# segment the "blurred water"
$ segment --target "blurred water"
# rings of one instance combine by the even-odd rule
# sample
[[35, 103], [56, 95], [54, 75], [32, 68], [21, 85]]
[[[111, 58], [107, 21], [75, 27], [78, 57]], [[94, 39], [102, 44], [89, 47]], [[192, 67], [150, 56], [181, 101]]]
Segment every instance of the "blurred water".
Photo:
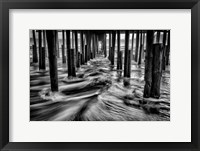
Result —
[[[41, 120], [58, 121], [85, 121], [89, 120], [96, 121], [100, 120], [101, 121], [139, 121], [160, 121], [158, 120], [166, 121], [170, 121], [170, 74], [169, 67], [163, 72], [161, 86], [161, 95], [160, 99], [143, 99], [144, 79], [144, 66], [143, 64], [139, 66], [133, 61], [132, 62], [131, 71], [131, 79], [123, 78], [123, 72], [115, 70], [117, 66], [111, 67], [108, 59], [101, 56], [98, 56], [97, 58], [90, 61], [77, 70], [77, 77], [69, 79], [67, 76], [67, 65], [61, 63], [61, 59], [58, 59], [59, 92], [53, 93], [50, 90], [50, 82], [48, 68], [47, 71], [38, 71], [37, 64], [31, 64], [30, 73], [30, 120], [33, 121]], [[124, 87], [124, 82], [128, 82], [130, 84]]]

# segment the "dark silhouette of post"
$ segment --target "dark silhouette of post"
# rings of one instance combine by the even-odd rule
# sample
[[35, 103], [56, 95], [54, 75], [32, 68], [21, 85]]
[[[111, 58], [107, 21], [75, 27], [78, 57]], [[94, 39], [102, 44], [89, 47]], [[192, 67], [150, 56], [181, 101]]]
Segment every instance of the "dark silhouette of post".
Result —
[[169, 62], [170, 48], [170, 31], [168, 31], [168, 36], [166, 37], [168, 37], [167, 41], [166, 54], [166, 65], [169, 65], [170, 62]]
[[87, 39], [86, 37], [87, 45], [87, 60], [88, 62], [91, 58], [91, 38], [90, 33], [91, 32], [87, 31]]
[[48, 51], [47, 53], [46, 40], [46, 34], [45, 30], [42, 31], [43, 35], [43, 46], [45, 50], [45, 56], [46, 58]]
[[162, 66], [162, 70], [165, 70], [166, 66], [166, 31], [163, 31], [163, 39], [162, 43], [163, 55]]
[[56, 35], [55, 31], [51, 30], [47, 30], [46, 33], [48, 47], [49, 67], [50, 77], [51, 87], [51, 91], [58, 91], [58, 82], [57, 67], [57, 59], [56, 54], [57, 56], [56, 52], [57, 54], [56, 47]]
[[110, 31], [109, 36], [109, 57], [108, 58], [111, 62], [111, 50], [112, 44], [111, 37], [112, 35]]
[[124, 64], [124, 77], [130, 77], [130, 68], [131, 70], [130, 64], [131, 66], [130, 61], [130, 57], [129, 42], [129, 32], [127, 29], [125, 32], [125, 49]]
[[91, 51], [92, 53], [92, 57], [95, 58], [95, 43], [94, 38], [95, 34], [92, 34], [92, 51]]
[[120, 69], [122, 69], [122, 63], [121, 65], [122, 58], [120, 48], [120, 32], [118, 29], [117, 34], [117, 67], [118, 71]]
[[145, 62], [145, 78], [144, 76], [145, 82], [144, 91], [143, 95], [145, 98], [149, 98], [151, 94], [152, 80], [152, 76], [153, 60], [153, 44], [154, 34], [153, 30], [148, 30], [147, 33], [147, 40], [146, 47]]
[[94, 57], [96, 57], [97, 51], [97, 44], [96, 39], [96, 35], [95, 33], [93, 38], [94, 50]]
[[99, 54], [99, 36], [97, 34], [96, 38], [97, 46], [97, 54]]
[[137, 29], [136, 34], [136, 41], [135, 54], [135, 62], [139, 61], [138, 60], [138, 56], [139, 42], [139, 31]]
[[152, 80], [151, 96], [151, 97], [155, 98], [159, 98], [160, 96], [160, 86], [162, 74], [162, 48], [161, 44], [157, 43], [158, 44], [154, 44], [153, 49], [153, 55], [154, 53], [153, 61], [153, 65]]
[[116, 36], [116, 32], [114, 31], [112, 31], [112, 43], [111, 56], [111, 65], [115, 66], [114, 65], [115, 53], [115, 46]]
[[81, 33], [80, 37], [81, 41], [81, 64], [82, 66], [85, 62], [84, 55], [84, 35], [82, 30]]
[[106, 39], [106, 33], [104, 33], [104, 57], [107, 57], [107, 52]]
[[87, 63], [88, 59], [88, 48], [86, 47], [88, 47], [86, 43], [85, 48], [85, 63]]
[[57, 57], [60, 58], [59, 43], [58, 32], [57, 30], [56, 33], [56, 45], [57, 53]]
[[75, 50], [74, 49], [70, 49], [70, 54], [71, 68], [71, 75], [72, 77], [76, 77], [76, 73], [75, 62]]
[[77, 31], [74, 32], [75, 36], [75, 57], [76, 67], [80, 67], [80, 65], [78, 57], [78, 35]]
[[67, 54], [68, 58], [67, 56], [68, 70], [68, 77], [71, 77], [72, 75], [71, 70], [72, 72], [72, 69], [71, 66], [72, 68], [71, 63], [71, 57], [70, 53], [71, 45], [70, 40], [71, 42], [70, 36], [70, 32], [68, 29], [66, 32], [67, 47]]
[[45, 55], [46, 57], [45, 53], [46, 55], [45, 51], [46, 52], [44, 47], [42, 47], [41, 52], [41, 69], [45, 70], [46, 68], [46, 62]]
[[33, 47], [33, 53], [32, 51], [33, 59], [33, 63], [37, 63], [38, 61], [37, 48], [36, 38], [35, 34], [35, 30], [32, 30], [33, 40], [33, 44], [34, 42]]
[[91, 32], [87, 31], [86, 39], [87, 43], [87, 54], [86, 52], [87, 56], [87, 60], [88, 62], [91, 58], [90, 59], [91, 54], [90, 49], [90, 43], [91, 45], [90, 40], [91, 40], [90, 37], [90, 33]]
[[63, 29], [62, 32], [62, 38], [63, 42], [62, 47], [62, 63], [66, 63], [65, 49], [65, 35], [64, 37], [65, 33]]
[[140, 32], [140, 48], [138, 61], [138, 65], [140, 65], [142, 60], [142, 56], [143, 44], [143, 36], [144, 36], [141, 30]]
[[42, 31], [40, 30], [38, 30], [38, 36], [39, 50], [39, 70], [43, 69], [42, 68]]
[[71, 31], [71, 49], [74, 49], [75, 48], [74, 35], [74, 31]]
[[134, 46], [133, 48], [134, 44], [134, 32], [133, 30], [132, 36], [131, 49], [131, 62], [133, 58], [133, 52]]
[[160, 43], [160, 31], [157, 31], [156, 36], [156, 43]]

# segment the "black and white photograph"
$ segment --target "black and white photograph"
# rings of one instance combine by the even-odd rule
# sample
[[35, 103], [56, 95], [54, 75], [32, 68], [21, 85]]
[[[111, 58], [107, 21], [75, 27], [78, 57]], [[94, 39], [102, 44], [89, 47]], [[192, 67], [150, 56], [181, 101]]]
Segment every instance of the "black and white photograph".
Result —
[[152, 30], [144, 29], [101, 29], [97, 30], [89, 29], [84, 30], [80, 29], [30, 29], [29, 32], [30, 88], [30, 121], [170, 121], [170, 36], [170, 29], [156, 29]]

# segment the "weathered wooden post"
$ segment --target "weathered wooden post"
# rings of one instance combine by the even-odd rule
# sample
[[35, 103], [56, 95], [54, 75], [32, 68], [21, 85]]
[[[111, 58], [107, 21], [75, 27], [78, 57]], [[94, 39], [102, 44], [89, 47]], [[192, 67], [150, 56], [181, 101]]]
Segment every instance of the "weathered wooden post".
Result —
[[125, 32], [125, 49], [124, 64], [124, 77], [130, 77], [130, 71], [129, 70], [131, 69], [130, 64], [130, 57], [129, 42], [129, 32], [127, 29]]
[[45, 52], [45, 48], [43, 46], [41, 49], [41, 69], [45, 70], [46, 69], [46, 65]]
[[138, 61], [138, 65], [142, 64], [141, 63], [142, 57], [143, 43], [143, 34], [141, 30], [140, 32], [140, 48]]
[[55, 31], [51, 30], [47, 30], [46, 33], [48, 47], [49, 67], [50, 77], [51, 87], [51, 91], [58, 91], [58, 82], [57, 67], [57, 61], [56, 54], [57, 56], [56, 52], [57, 54], [56, 47], [56, 35]]
[[131, 62], [133, 58], [133, 52], [134, 46], [133, 48], [134, 44], [134, 32], [133, 30], [132, 36], [131, 49]]
[[32, 30], [33, 40], [34, 45], [33, 46], [33, 53], [32, 51], [33, 55], [33, 63], [37, 63], [38, 61], [37, 48], [36, 38], [35, 34], [35, 30]]
[[56, 44], [57, 54], [57, 58], [60, 58], [59, 43], [58, 32], [57, 30], [56, 33]]
[[41, 30], [38, 30], [38, 36], [39, 50], [39, 70], [42, 69], [42, 34]]
[[78, 61], [79, 61], [78, 58], [78, 35], [77, 31], [74, 32], [75, 36], [75, 60], [77, 69], [79, 66], [80, 68], [80, 65]]
[[107, 52], [106, 39], [106, 33], [104, 33], [104, 57], [107, 57]]
[[97, 54], [99, 54], [99, 36], [98, 34], [96, 38], [97, 44]]
[[112, 49], [111, 51], [112, 44], [111, 37], [112, 35], [110, 31], [109, 36], [109, 57], [108, 57], [111, 62], [111, 53]]
[[45, 56], [46, 58], [48, 51], [47, 53], [46, 40], [46, 33], [44, 29], [42, 33], [43, 33], [43, 44], [45, 51]]
[[77, 67], [79, 68], [81, 64], [81, 54], [78, 50], [78, 63]]
[[94, 44], [94, 56], [96, 59], [97, 49], [96, 36], [96, 35], [95, 33], [93, 38]]
[[146, 98], [149, 98], [151, 94], [152, 80], [152, 76], [153, 60], [153, 44], [154, 34], [153, 30], [148, 30], [147, 33], [147, 40], [146, 47], [145, 62], [145, 78], [144, 76], [145, 81], [144, 92], [143, 96]]
[[71, 75], [72, 77], [76, 77], [76, 73], [75, 64], [75, 50], [74, 49], [70, 49], [70, 59], [69, 59], [71, 63]]
[[170, 48], [170, 31], [168, 31], [168, 35], [167, 38], [168, 36], [167, 41], [166, 56], [166, 65], [169, 65], [170, 62], [169, 62]]
[[70, 32], [68, 29], [66, 32], [67, 48], [67, 56], [68, 70], [68, 77], [72, 76], [71, 69], [72, 71], [71, 66], [72, 68], [71, 63], [71, 61], [70, 56], [71, 58], [70, 51], [71, 47], [70, 43], [71, 45], [70, 40], [71, 42], [70, 36]]
[[156, 43], [159, 43], [160, 41], [160, 31], [157, 31], [156, 38]]
[[80, 35], [81, 41], [81, 49], [82, 47], [81, 56], [81, 64], [83, 65], [85, 63], [84, 54], [84, 35], [82, 30], [81, 33], [81, 37]]
[[120, 31], [117, 31], [117, 67], [118, 71], [120, 69], [122, 69], [122, 52], [120, 50]]
[[112, 47], [111, 52], [112, 50], [111, 59], [111, 65], [115, 66], [114, 65], [115, 53], [115, 45], [116, 35], [115, 31], [112, 31]]
[[86, 43], [85, 48], [85, 63], [87, 63], [88, 59], [88, 48], [86, 47], [88, 47]]
[[162, 72], [162, 48], [160, 44], [154, 44], [153, 49], [153, 55], [154, 53], [153, 62], [153, 66], [152, 81], [151, 96], [151, 97], [155, 98], [159, 98], [160, 96], [160, 87]]
[[157, 39], [157, 43], [153, 45], [153, 61], [152, 80], [151, 97], [155, 98], [159, 98], [160, 96], [160, 86], [162, 74], [162, 50], [163, 50], [161, 45], [162, 44], [158, 43], [160, 40], [160, 32], [157, 32]]
[[62, 47], [62, 62], [65, 63], [66, 63], [65, 49], [65, 35], [64, 37], [65, 33], [64, 35], [64, 30], [62, 30], [62, 38], [63, 42]]
[[65, 55], [64, 51], [65, 53], [64, 49], [65, 51], [64, 45], [61, 45], [62, 51], [62, 63], [65, 64], [66, 63], [66, 59]]
[[90, 34], [89, 36], [89, 31], [87, 31], [86, 38], [86, 43], [87, 47], [84, 48], [87, 48], [86, 54], [88, 55], [86, 56], [87, 58], [86, 62], [87, 61], [91, 60], [90, 59], [90, 36], [89, 38]]
[[163, 31], [163, 39], [162, 43], [163, 55], [162, 66], [162, 70], [165, 70], [166, 66], [166, 31]]
[[138, 56], [139, 42], [139, 31], [137, 29], [136, 34], [136, 41], [135, 54], [135, 62], [139, 61], [138, 60]]
[[75, 48], [74, 35], [74, 31], [71, 31], [71, 49], [74, 49]]

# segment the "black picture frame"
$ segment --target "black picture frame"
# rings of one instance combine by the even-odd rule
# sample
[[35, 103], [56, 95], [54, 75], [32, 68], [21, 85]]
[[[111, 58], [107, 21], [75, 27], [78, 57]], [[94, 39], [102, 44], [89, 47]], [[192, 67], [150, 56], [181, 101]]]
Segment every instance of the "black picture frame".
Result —
[[[198, 92], [200, 84], [200, 68], [200, 51], [199, 53], [200, 45], [200, 4], [199, 0], [94, 0], [32, 0], [0, 0], [0, 48], [0, 116], [0, 148], [5, 151], [10, 150], [14, 151], [15, 150], [74, 150], [131, 150], [138, 151], [136, 150], [145, 151], [155, 150], [172, 151], [190, 151], [188, 150], [196, 151], [200, 151], [200, 128], [199, 130], [200, 122], [200, 113], [198, 110], [200, 109], [200, 105], [199, 101], [200, 95]], [[191, 9], [191, 58], [191, 70], [192, 68], [191, 77], [191, 98], [192, 102], [191, 115], [191, 137], [191, 142], [165, 142], [161, 143], [155, 142], [145, 142], [133, 143], [125, 142], [121, 143], [113, 142], [106, 142], [84, 143], [80, 142], [66, 143], [59, 142], [49, 143], [45, 142], [43, 143], [33, 142], [35, 143], [25, 142], [9, 142], [9, 73], [9, 9]]]

